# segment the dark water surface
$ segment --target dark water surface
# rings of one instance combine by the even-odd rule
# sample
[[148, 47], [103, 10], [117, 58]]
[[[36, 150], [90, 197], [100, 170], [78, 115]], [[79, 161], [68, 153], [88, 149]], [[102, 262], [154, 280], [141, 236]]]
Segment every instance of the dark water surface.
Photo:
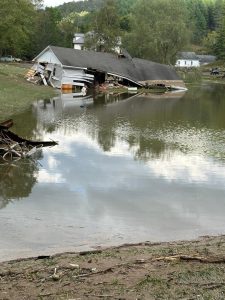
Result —
[[58, 146], [44, 149], [38, 153], [36, 159], [0, 165], [0, 260], [33, 255], [84, 249], [94, 247], [149, 240], [154, 241], [163, 241], [194, 238], [201, 235], [225, 233], [225, 87], [221, 85], [204, 85], [191, 88], [186, 94], [144, 95], [122, 95], [81, 99], [71, 98], [68, 94], [49, 100], [36, 101], [29, 110], [20, 115], [14, 116], [15, 125], [13, 131], [25, 137], [45, 140], [52, 139], [59, 142]]

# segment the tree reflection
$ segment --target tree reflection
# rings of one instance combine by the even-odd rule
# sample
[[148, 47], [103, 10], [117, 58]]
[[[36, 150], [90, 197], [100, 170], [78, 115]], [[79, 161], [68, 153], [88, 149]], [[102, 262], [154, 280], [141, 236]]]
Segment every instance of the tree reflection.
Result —
[[26, 197], [31, 193], [33, 187], [37, 181], [37, 175], [39, 168], [37, 160], [33, 160], [29, 159], [29, 160], [22, 159], [18, 161], [8, 162], [1, 161], [0, 164], [0, 209], [4, 207], [11, 201], [15, 199], [18, 199]]
[[129, 146], [130, 150], [133, 149], [134, 157], [136, 159], [147, 161], [153, 158], [159, 158], [162, 153], [166, 150], [166, 142], [156, 135], [168, 120], [169, 122], [176, 109], [182, 102], [181, 100], [184, 94], [147, 95], [140, 95], [136, 95], [115, 103], [111, 102], [107, 104], [107, 110], [105, 106], [101, 108], [98, 102], [98, 108], [95, 112], [98, 122], [97, 140], [102, 149], [109, 152], [114, 147], [115, 147], [118, 140], [126, 142]]
[[225, 128], [225, 121], [224, 114], [225, 110], [224, 93], [224, 87], [219, 85], [208, 85], [204, 86], [192, 87], [186, 94], [181, 94], [167, 93], [163, 95], [146, 95], [142, 94], [114, 103], [109, 103], [101, 108], [98, 102], [98, 108], [95, 113], [99, 124], [98, 133], [98, 143], [104, 151], [109, 151], [116, 146], [118, 141], [127, 143], [135, 158], [136, 159], [147, 161], [153, 158], [158, 158], [169, 149], [178, 149], [185, 152], [191, 150], [195, 142], [199, 140], [198, 148], [200, 152], [201, 146], [201, 141], [205, 146], [204, 151], [208, 151], [211, 155], [214, 150], [213, 145], [217, 144], [220, 146], [220, 141], [222, 132]]

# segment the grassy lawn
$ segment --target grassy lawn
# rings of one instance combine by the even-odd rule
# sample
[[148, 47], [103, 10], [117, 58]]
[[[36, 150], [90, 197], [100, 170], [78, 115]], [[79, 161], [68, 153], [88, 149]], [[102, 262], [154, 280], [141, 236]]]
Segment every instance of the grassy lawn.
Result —
[[31, 65], [10, 64], [6, 64], [0, 63], [0, 121], [3, 121], [15, 114], [16, 114], [24, 110], [35, 100], [44, 98], [48, 98], [53, 96], [57, 93], [53, 88], [49, 87], [35, 85], [27, 81], [24, 77]]

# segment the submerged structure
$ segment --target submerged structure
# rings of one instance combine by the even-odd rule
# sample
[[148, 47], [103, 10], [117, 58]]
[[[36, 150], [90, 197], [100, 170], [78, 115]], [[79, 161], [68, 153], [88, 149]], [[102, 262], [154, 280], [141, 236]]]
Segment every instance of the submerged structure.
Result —
[[[148, 85], [159, 85], [172, 86], [183, 89], [185, 86], [183, 81], [178, 76], [173, 68], [169, 66], [138, 58], [133, 58], [125, 51], [119, 55], [110, 53], [81, 50], [52, 46], [48, 46], [38, 55], [33, 59], [34, 63], [33, 72], [40, 72], [43, 82], [57, 88], [66, 88], [66, 86], [95, 86], [107, 83], [112, 85], [116, 84], [125, 86], [140, 87]], [[28, 76], [32, 77], [32, 70]]]

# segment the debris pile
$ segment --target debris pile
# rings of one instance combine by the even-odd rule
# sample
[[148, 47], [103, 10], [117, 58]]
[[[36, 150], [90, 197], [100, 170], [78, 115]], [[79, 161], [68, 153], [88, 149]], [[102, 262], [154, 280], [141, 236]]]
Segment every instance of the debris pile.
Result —
[[25, 77], [27, 80], [35, 84], [40, 84], [38, 85], [44, 84], [45, 86], [50, 85], [52, 85], [49, 80], [50, 74], [51, 74], [50, 70], [46, 67], [48, 65], [44, 63], [39, 63], [41, 64], [35, 64], [28, 72]]
[[20, 137], [9, 130], [9, 128], [13, 125], [13, 121], [12, 120], [8, 120], [0, 124], [0, 158], [1, 158], [6, 161], [17, 160], [23, 158], [30, 157], [39, 149], [46, 146], [53, 146], [57, 144], [55, 141], [43, 141], [45, 142], [39, 141], [31, 141]]

